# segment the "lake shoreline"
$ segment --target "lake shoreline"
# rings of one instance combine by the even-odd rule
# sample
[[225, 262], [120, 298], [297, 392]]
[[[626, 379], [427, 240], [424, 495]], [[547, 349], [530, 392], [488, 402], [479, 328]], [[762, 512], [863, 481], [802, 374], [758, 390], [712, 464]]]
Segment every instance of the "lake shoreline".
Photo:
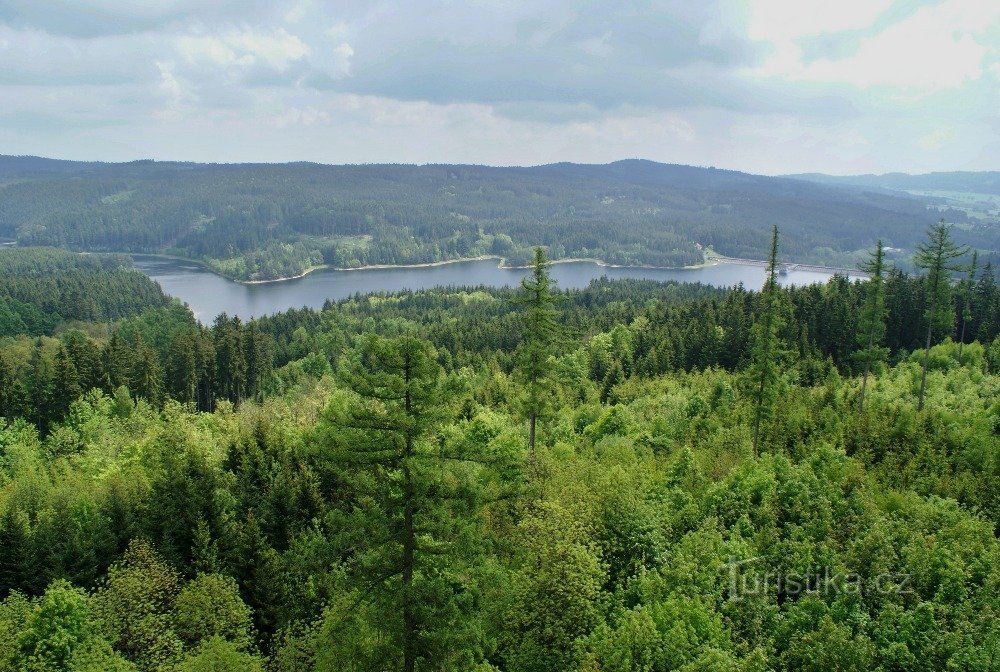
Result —
[[[354, 267], [337, 267], [327, 264], [314, 265], [299, 274], [274, 279], [244, 280], [238, 279], [220, 271], [204, 260], [180, 256], [154, 253], [128, 253], [132, 256], [154, 257], [194, 263], [203, 267], [218, 276], [242, 285], [260, 285], [284, 282], [301, 279], [316, 271], [348, 272], [378, 270], [431, 268], [463, 263], [492, 260], [498, 260], [498, 268], [515, 270], [531, 268], [531, 265], [514, 266], [505, 263], [506, 258], [499, 255], [486, 255], [412, 264], [377, 264]], [[626, 268], [660, 270], [692, 270], [712, 266], [725, 261], [725, 257], [713, 256], [701, 264], [682, 266], [624, 265], [611, 264], [596, 258], [563, 258], [549, 261], [553, 264], [582, 263], [591, 263], [597, 266], [607, 268]]]
[[[314, 265], [297, 275], [271, 279], [251, 280], [242, 280], [221, 272], [206, 261], [185, 257], [161, 254], [136, 253], [131, 256], [155, 257], [198, 264], [218, 276], [241, 285], [262, 285], [286, 282], [301, 279], [316, 271], [350, 272], [378, 270], [434, 268], [455, 264], [492, 260], [498, 260], [498, 268], [516, 270], [531, 268], [531, 265], [507, 265], [505, 257], [498, 255], [486, 255], [412, 264], [375, 264], [356, 267], [338, 267], [327, 264]], [[759, 266], [767, 266], [767, 261], [728, 257], [715, 253], [700, 264], [682, 266], [630, 265], [612, 264], [597, 258], [579, 258], [573, 257], [551, 260], [550, 264], [590, 263], [602, 268], [664, 270], [672, 271], [701, 269], [724, 263]], [[781, 267], [791, 267], [814, 272], [826, 272], [854, 277], [866, 277], [861, 270], [824, 266], [790, 261], [781, 263]]]

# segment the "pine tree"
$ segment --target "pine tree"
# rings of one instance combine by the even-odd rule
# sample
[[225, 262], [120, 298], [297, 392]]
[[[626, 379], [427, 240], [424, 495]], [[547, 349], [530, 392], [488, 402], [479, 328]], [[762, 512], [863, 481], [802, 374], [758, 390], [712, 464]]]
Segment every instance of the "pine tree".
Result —
[[116, 330], [105, 346], [102, 352], [104, 375], [105, 379], [103, 385], [105, 391], [112, 395], [121, 386], [129, 387], [130, 383], [131, 370], [133, 365], [133, 352], [125, 337]]
[[864, 362], [863, 382], [859, 398], [859, 408], [863, 410], [867, 383], [873, 365], [887, 357], [888, 351], [882, 345], [885, 334], [886, 307], [885, 302], [884, 269], [884, 253], [882, 241], [879, 240], [875, 251], [870, 255], [870, 259], [861, 268], [871, 276], [865, 287], [865, 299], [857, 333], [857, 342], [862, 349], [855, 354]]
[[31, 420], [36, 424], [42, 434], [46, 434], [50, 422], [53, 418], [52, 399], [52, 367], [44, 351], [43, 339], [39, 337], [35, 344], [29, 364], [29, 412]]
[[245, 354], [243, 329], [239, 317], [230, 318], [224, 313], [217, 317], [213, 328], [216, 359], [216, 380], [218, 387], [219, 396], [237, 405], [244, 399], [246, 388], [247, 366]]
[[779, 372], [778, 366], [781, 354], [779, 338], [784, 325], [781, 293], [777, 283], [778, 271], [778, 229], [774, 225], [765, 282], [760, 295], [761, 312], [752, 329], [753, 339], [751, 378], [756, 380], [754, 429], [753, 430], [753, 451], [756, 456], [759, 452], [761, 421], [771, 416], [777, 395]]
[[170, 397], [183, 403], [193, 402], [195, 398], [197, 383], [196, 352], [195, 337], [188, 331], [183, 329], [175, 333], [170, 344], [166, 363], [165, 380], [167, 390]]
[[25, 415], [27, 401], [27, 392], [17, 373], [16, 369], [2, 353], [0, 353], [0, 418], [11, 420]]
[[267, 335], [261, 332], [258, 328], [256, 322], [251, 322], [247, 328], [245, 340], [246, 384], [248, 398], [259, 400], [263, 398], [264, 389], [273, 369], [273, 357]]
[[145, 343], [141, 336], [136, 332], [133, 357], [129, 378], [129, 387], [136, 396], [144, 398], [151, 404], [158, 407], [162, 401], [163, 383], [163, 373], [156, 351]]
[[58, 350], [55, 358], [54, 377], [52, 393], [53, 397], [53, 410], [55, 418], [62, 419], [68, 412], [71, 404], [82, 395], [79, 373], [66, 348], [61, 345]]
[[961, 323], [959, 338], [959, 348], [958, 355], [960, 361], [965, 341], [967, 326], [973, 319], [972, 306], [972, 302], [974, 297], [975, 279], [978, 263], [978, 252], [973, 250], [973, 255], [971, 263], [967, 270], [967, 275], [962, 281], [959, 286], [960, 315]]
[[552, 368], [552, 357], [560, 336], [560, 329], [556, 305], [558, 298], [553, 292], [553, 284], [549, 273], [550, 263], [543, 249], [535, 248], [535, 256], [531, 274], [522, 280], [520, 293], [515, 302], [524, 308], [522, 325], [522, 341], [517, 353], [519, 376], [526, 385], [525, 409], [528, 417], [529, 429], [529, 452], [533, 456], [535, 452], [537, 419], [546, 406]]
[[356, 354], [341, 364], [341, 377], [357, 397], [343, 404], [331, 406], [325, 419], [325, 445], [358, 504], [353, 517], [351, 546], [357, 550], [352, 566], [363, 589], [359, 599], [375, 598], [385, 605], [387, 621], [397, 627], [402, 670], [412, 672], [421, 658], [431, 660], [447, 654], [439, 643], [442, 636], [453, 642], [461, 636], [458, 623], [468, 627], [470, 618], [457, 612], [464, 574], [450, 569], [463, 536], [467, 538], [463, 498], [452, 491], [462, 479], [463, 457], [447, 453], [435, 436], [451, 411], [451, 397], [433, 347], [425, 341], [407, 336], [388, 338], [364, 335]]
[[216, 374], [216, 356], [212, 334], [210, 330], [203, 328], [195, 335], [194, 346], [195, 362], [197, 383], [196, 388], [196, 400], [198, 411], [213, 411], [215, 404]]
[[916, 266], [926, 270], [925, 283], [926, 293], [924, 318], [926, 325], [926, 335], [919, 395], [918, 410], [922, 410], [924, 405], [927, 368], [929, 361], [930, 348], [935, 333], [950, 333], [954, 326], [955, 317], [951, 298], [952, 294], [951, 279], [954, 272], [961, 270], [962, 266], [955, 261], [967, 254], [967, 248], [960, 247], [951, 240], [951, 227], [942, 220], [930, 226], [927, 232], [928, 241], [918, 246], [914, 261]]
[[992, 264], [988, 261], [985, 265], [978, 281], [973, 295], [974, 305], [973, 318], [977, 324], [973, 336], [984, 344], [990, 343], [1000, 331], [1000, 296], [998, 292]]

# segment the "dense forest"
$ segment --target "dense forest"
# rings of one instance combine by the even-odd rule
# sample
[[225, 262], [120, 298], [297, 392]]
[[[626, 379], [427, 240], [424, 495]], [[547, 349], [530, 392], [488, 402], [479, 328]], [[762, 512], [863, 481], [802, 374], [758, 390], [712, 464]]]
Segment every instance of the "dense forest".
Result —
[[31, 335], [50, 335], [57, 325], [67, 321], [110, 322], [138, 314], [148, 308], [167, 305], [168, 300], [157, 284], [133, 268], [131, 258], [121, 255], [83, 255], [51, 248], [20, 249], [0, 248], [0, 336]]
[[[551, 258], [599, 258], [611, 264], [681, 266], [702, 263], [701, 245], [730, 256], [760, 259], [766, 255], [770, 226], [782, 228], [784, 253], [789, 260], [853, 267], [880, 236], [887, 246], [909, 251], [920, 238], [929, 206], [913, 197], [707, 168], [670, 165], [634, 160], [602, 165], [557, 164], [527, 168], [444, 165], [411, 166], [401, 165], [328, 166], [312, 164], [211, 165], [144, 161], [122, 164], [60, 162], [29, 157], [6, 157], [0, 160], [0, 239], [86, 251], [160, 252], [198, 259], [231, 278], [251, 280], [294, 276], [322, 263], [344, 268], [375, 264], [411, 264], [485, 255], [501, 256], [514, 265], [528, 264], [535, 245], [545, 245]], [[943, 217], [962, 226], [954, 235], [985, 253], [996, 251], [996, 222], [970, 217], [963, 209], [943, 207]]]
[[916, 275], [890, 269], [879, 243], [866, 264], [870, 280], [784, 288], [777, 285], [778, 234], [771, 230], [768, 280], [760, 291], [637, 281], [597, 281], [585, 290], [563, 292], [552, 286], [542, 250], [534, 252], [534, 273], [516, 290], [453, 288], [353, 298], [242, 323], [223, 314], [208, 326], [155, 292], [125, 308], [103, 295], [104, 275], [121, 271], [116, 260], [23, 249], [4, 251], [12, 279], [44, 266], [51, 292], [85, 282], [96, 312], [74, 316], [32, 284], [18, 299], [49, 319], [50, 329], [0, 339], [0, 671], [473, 670], [480, 672], [730, 670], [996, 670], [1000, 656], [1000, 297], [991, 268], [971, 267], [943, 223], [917, 245]]

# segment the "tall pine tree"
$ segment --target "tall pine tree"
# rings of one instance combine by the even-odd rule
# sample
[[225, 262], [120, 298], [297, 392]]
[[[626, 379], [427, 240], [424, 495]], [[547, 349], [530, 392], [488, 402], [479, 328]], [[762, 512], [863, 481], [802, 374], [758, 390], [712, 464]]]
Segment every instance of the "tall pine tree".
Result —
[[754, 395], [753, 451], [755, 455], [759, 453], [760, 438], [762, 421], [770, 418], [777, 395], [779, 379], [779, 360], [782, 353], [780, 346], [780, 334], [784, 324], [784, 314], [780, 289], [777, 283], [778, 271], [778, 230], [775, 225], [773, 228], [765, 282], [760, 294], [760, 312], [752, 329], [753, 348], [752, 355], [751, 379], [755, 381], [756, 389]]
[[859, 398], [859, 408], [863, 409], [867, 383], [872, 368], [875, 363], [884, 360], [888, 355], [888, 350], [882, 346], [885, 335], [885, 323], [886, 315], [884, 273], [884, 253], [882, 241], [879, 240], [875, 251], [871, 253], [869, 260], [861, 268], [871, 276], [865, 286], [865, 298], [858, 327], [857, 342], [861, 349], [855, 353], [863, 363], [864, 369], [861, 392]]
[[973, 251], [972, 261], [967, 270], [967, 275], [961, 282], [959, 286], [959, 295], [960, 309], [959, 314], [961, 321], [959, 336], [959, 350], [958, 354], [960, 360], [966, 337], [967, 326], [973, 319], [972, 306], [978, 262], [978, 251]]
[[554, 283], [549, 274], [551, 263], [547, 258], [544, 250], [536, 247], [532, 273], [522, 280], [520, 293], [516, 300], [517, 304], [523, 307], [522, 328], [522, 340], [517, 353], [518, 373], [526, 387], [525, 409], [529, 425], [529, 452], [533, 457], [535, 453], [537, 419], [545, 408], [549, 396], [550, 376], [553, 366], [552, 359], [560, 334], [556, 305], [558, 298], [553, 292]]
[[925, 309], [924, 316], [926, 327], [926, 334], [919, 395], [918, 410], [922, 410], [924, 405], [927, 369], [930, 349], [935, 334], [952, 333], [955, 317], [952, 299], [952, 274], [963, 268], [956, 260], [967, 254], [967, 248], [957, 246], [951, 239], [951, 227], [941, 219], [938, 223], [930, 226], [927, 232], [928, 240], [918, 246], [914, 261], [917, 267], [925, 270]]
[[385, 618], [372, 626], [390, 631], [399, 645], [386, 654], [386, 668], [399, 664], [404, 672], [413, 672], [421, 659], [441, 665], [461, 647], [462, 632], [474, 622], [463, 608], [469, 605], [467, 569], [456, 564], [469, 545], [468, 500], [472, 491], [462, 486], [472, 462], [446, 449], [437, 433], [453, 411], [451, 394], [433, 347], [425, 341], [409, 336], [386, 338], [365, 334], [356, 352], [341, 363], [341, 377], [355, 396], [342, 403], [334, 403], [328, 410], [320, 431], [322, 447], [331, 457], [355, 504], [351, 507], [348, 545], [353, 555], [349, 567], [363, 590], [357, 599], [375, 601], [384, 608]]

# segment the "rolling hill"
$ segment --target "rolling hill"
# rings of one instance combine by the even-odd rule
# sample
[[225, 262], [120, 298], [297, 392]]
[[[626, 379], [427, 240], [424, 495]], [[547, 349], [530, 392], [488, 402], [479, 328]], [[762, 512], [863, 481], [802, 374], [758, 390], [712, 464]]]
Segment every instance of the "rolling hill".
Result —
[[756, 175], [736, 171], [629, 160], [600, 165], [562, 163], [531, 167], [493, 167], [470, 165], [433, 165], [207, 164], [143, 161], [124, 163], [67, 162], [35, 157], [0, 157], [0, 236], [25, 245], [50, 245], [77, 250], [168, 253], [205, 261], [222, 273], [245, 280], [291, 276], [313, 265], [356, 266], [383, 263], [417, 263], [490, 254], [503, 256], [511, 263], [525, 262], [533, 245], [547, 245], [553, 257], [597, 257], [614, 264], [687, 265], [702, 261], [701, 244], [728, 256], [763, 257], [771, 225], [781, 228], [783, 256], [801, 262], [853, 265], [879, 237], [894, 248], [908, 249], [923, 236], [925, 225], [941, 216], [958, 224], [957, 240], [990, 251], [1000, 238], [994, 224], [927, 198], [871, 185]]

